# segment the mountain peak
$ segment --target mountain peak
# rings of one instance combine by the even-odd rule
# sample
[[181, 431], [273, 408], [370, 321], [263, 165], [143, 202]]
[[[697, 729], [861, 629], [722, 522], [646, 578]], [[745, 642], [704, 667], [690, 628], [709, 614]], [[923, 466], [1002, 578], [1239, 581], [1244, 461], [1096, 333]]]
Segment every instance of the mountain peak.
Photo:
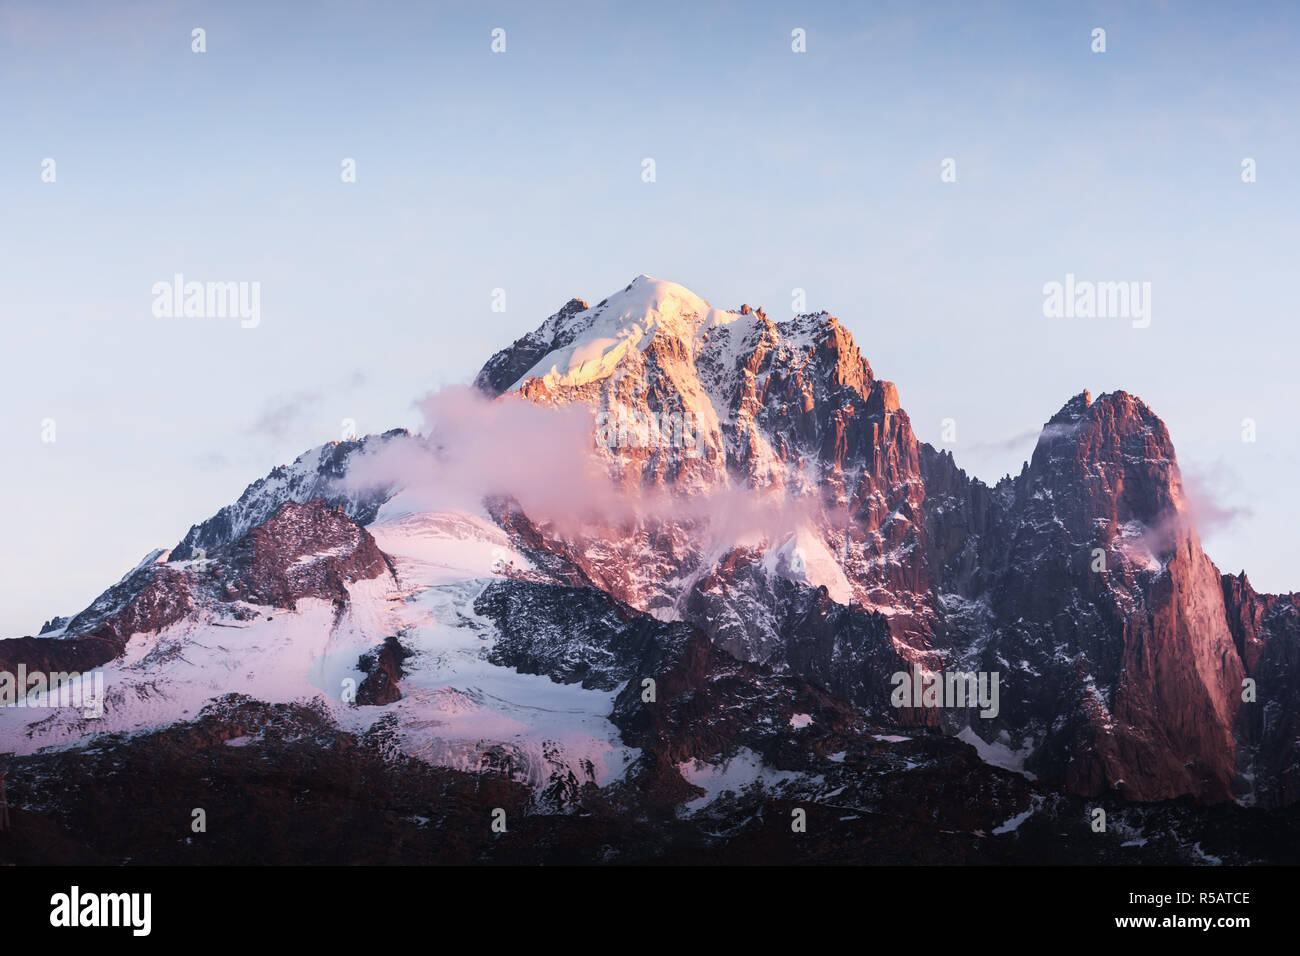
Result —
[[625, 310], [633, 314], [654, 311], [665, 313], [694, 313], [707, 311], [711, 308], [708, 303], [692, 291], [677, 283], [640, 273], [623, 289], [601, 301], [597, 308]]
[[708, 318], [720, 314], [698, 295], [681, 285], [640, 273], [621, 289], [589, 307], [585, 300], [573, 298], [535, 329], [489, 359], [474, 381], [477, 388], [492, 396], [517, 389], [530, 378], [541, 379], [551, 386], [575, 386], [606, 377], [633, 348], [644, 351], [660, 330], [680, 338], [690, 338]]
[[1079, 421], [1084, 417], [1093, 404], [1090, 391], [1086, 388], [1069, 399], [1049, 421], [1049, 425], [1067, 424]]
[[[642, 274], [634, 278], [628, 285], [589, 308], [550, 319], [534, 333], [512, 347], [517, 357], [505, 363], [516, 377], [508, 383], [503, 375], [493, 379], [492, 385], [502, 392], [517, 389], [530, 379], [539, 379], [549, 387], [578, 387], [607, 377], [634, 351], [644, 352], [655, 338], [662, 335], [683, 342], [692, 342], [702, 327], [728, 322], [734, 314], [722, 312], [682, 285]], [[524, 357], [534, 358], [533, 364], [524, 366]]]

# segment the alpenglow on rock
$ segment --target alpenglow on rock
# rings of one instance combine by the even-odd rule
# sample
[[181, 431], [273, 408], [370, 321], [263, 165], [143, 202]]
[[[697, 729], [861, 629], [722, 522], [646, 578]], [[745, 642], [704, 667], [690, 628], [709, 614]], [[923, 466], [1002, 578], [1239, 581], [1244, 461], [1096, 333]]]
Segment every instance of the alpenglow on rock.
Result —
[[[499, 481], [555, 483], [547, 430], [533, 457], [504, 442], [474, 445], [495, 467], [469, 467], [434, 420], [425, 436], [397, 430], [315, 448], [249, 485], [240, 499], [192, 527], [175, 549], [154, 551], [78, 614], [51, 618], [40, 635], [0, 641], [0, 671], [104, 668], [109, 693], [99, 722], [61, 709], [0, 708], [0, 747], [22, 772], [66, 780], [59, 819], [100, 819], [88, 781], [141, 765], [165, 767], [180, 787], [291, 767], [292, 787], [256, 786], [248, 810], [276, 820], [311, 811], [300, 791], [353, 795], [359, 778], [410, 812], [362, 814], [359, 837], [330, 832], [351, 863], [386, 846], [419, 859], [529, 862], [745, 858], [772, 849], [762, 824], [793, 805], [809, 807], [831, 836], [791, 846], [791, 861], [1036, 859], [1046, 842], [1055, 858], [1097, 862], [1287, 861], [1288, 816], [1300, 796], [1300, 597], [1257, 593], [1244, 573], [1222, 575], [1202, 549], [1168, 429], [1135, 395], [1079, 391], [1046, 419], [1022, 471], [991, 486], [965, 474], [952, 454], [918, 441], [894, 383], [879, 378], [842, 322], [824, 311], [775, 320], [758, 307], [718, 308], [681, 286], [642, 275], [592, 306], [576, 298], [485, 363], [468, 394], [475, 409], [524, 409], [529, 429], [577, 428], [598, 485], [547, 499], [580, 503], [569, 512], [540, 509]], [[997, 675], [997, 707], [894, 704], [896, 675]], [[431, 836], [506, 807], [523, 838], [481, 849]], [[1135, 816], [1104, 838], [1083, 824], [1085, 804]], [[137, 806], [165, 813], [166, 793], [120, 780]], [[1224, 849], [1224, 819], [1268, 851]], [[106, 850], [94, 859], [172, 860], [170, 844], [142, 854]]]

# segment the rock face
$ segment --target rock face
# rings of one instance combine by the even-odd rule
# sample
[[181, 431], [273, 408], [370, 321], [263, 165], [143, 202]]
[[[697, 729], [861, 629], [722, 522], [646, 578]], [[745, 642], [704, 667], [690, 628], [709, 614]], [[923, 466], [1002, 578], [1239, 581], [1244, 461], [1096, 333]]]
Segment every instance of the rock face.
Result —
[[90, 606], [70, 620], [59, 637], [26, 637], [0, 641], [0, 671], [16, 672], [20, 664], [30, 672], [84, 672], [92, 670], [119, 656], [133, 634], [156, 631], [183, 618], [193, 610], [192, 578], [184, 572], [156, 562], [160, 552], [154, 552], [120, 582], [100, 595]]
[[1256, 682], [1256, 702], [1242, 704], [1236, 729], [1243, 746], [1239, 755], [1239, 792], [1261, 805], [1271, 807], [1292, 805], [1300, 801], [1300, 594], [1272, 595], [1255, 593], [1244, 572], [1239, 575], [1224, 575], [1221, 580], [1231, 634], [1248, 676]]
[[980, 551], [1006, 555], [987, 592], [994, 620], [1000, 623], [993, 646], [999, 661], [1027, 663], [1026, 674], [1048, 678], [1048, 686], [1076, 701], [1064, 714], [1058, 702], [1025, 694], [1007, 714], [1017, 730], [1040, 729], [1046, 734], [1036, 765], [1047, 775], [1062, 775], [1068, 789], [1091, 796], [1113, 787], [1134, 799], [1152, 800], [1190, 794], [1210, 801], [1228, 798], [1236, 760], [1232, 730], [1240, 698], [1242, 667], [1229, 634], [1217, 572], [1203, 552], [1188, 516], [1173, 448], [1163, 424], [1139, 400], [1119, 391], [1093, 402], [1084, 391], [1048, 422], [1026, 471], [1008, 486], [1009, 507]]
[[582, 325], [573, 321], [574, 317], [586, 311], [588, 307], [586, 302], [575, 298], [550, 317], [535, 331], [519, 339], [507, 349], [503, 350], [487, 362], [476, 378], [475, 385], [489, 394], [499, 395], [538, 361], [554, 350], [566, 347], [582, 329]]
[[[764, 756], [786, 770], [823, 768], [830, 756], [851, 748], [867, 727], [863, 713], [822, 688], [783, 669], [736, 660], [693, 626], [680, 622], [663, 622], [629, 608], [596, 589], [513, 581], [491, 584], [476, 601], [476, 610], [493, 619], [504, 638], [492, 647], [496, 662], [565, 683], [577, 683], [605, 690], [619, 689], [610, 718], [622, 731], [624, 739], [642, 754], [629, 772], [627, 786], [636, 788], [653, 803], [666, 806], [702, 793], [683, 776], [682, 765], [695, 761], [710, 764], [732, 757], [740, 748]], [[807, 720], [809, 748], [790, 745], [790, 729], [797, 713]]]
[[412, 652], [401, 644], [397, 636], [389, 635], [379, 647], [363, 654], [357, 667], [367, 675], [357, 689], [356, 704], [386, 706], [402, 698], [399, 681], [403, 677], [402, 662], [411, 656]]
[[[1172, 443], [1163, 422], [1139, 400], [1124, 392], [1076, 395], [1045, 423], [1031, 460], [1020, 474], [991, 488], [961, 472], [951, 455], [917, 441], [893, 384], [878, 379], [843, 326], [824, 312], [775, 323], [759, 310], [719, 311], [680, 287], [643, 276], [592, 310], [573, 300], [537, 331], [489, 360], [477, 383], [492, 395], [512, 390], [539, 404], [586, 404], [597, 416], [596, 445], [616, 482], [692, 500], [734, 490], [778, 492], [795, 517], [761, 531], [758, 545], [718, 549], [699, 519], [650, 517], [629, 524], [561, 534], [505, 507], [497, 516], [520, 546], [569, 582], [589, 583], [659, 617], [690, 621], [737, 658], [791, 669], [854, 702], [886, 710], [888, 674], [915, 667], [998, 672], [1005, 695], [997, 718], [930, 712], [911, 715], [1018, 750], [1033, 770], [1072, 793], [1090, 796], [1113, 791], [1135, 801], [1190, 796], [1213, 803], [1252, 790], [1238, 763], [1245, 643], [1262, 653], [1267, 636], [1234, 637], [1218, 572], [1203, 551], [1188, 512]], [[820, 602], [829, 608], [824, 653], [808, 653], [797, 636], [817, 619], [797, 610]], [[1264, 666], [1286, 668], [1280, 641]], [[692, 422], [681, 437], [663, 422]], [[621, 431], [608, 423], [628, 421], [643, 427]]]
[[601, 590], [512, 581], [490, 584], [475, 601], [475, 611], [495, 621], [499, 636], [488, 656], [492, 662], [532, 674], [543, 674], [560, 683], [580, 683], [583, 687], [611, 691], [648, 670], [646, 660], [668, 627], [621, 605]]
[[338, 509], [318, 499], [306, 503], [286, 502], [261, 524], [197, 562], [165, 562], [165, 552], [152, 552], [138, 567], [68, 622], [60, 637], [27, 637], [0, 641], [0, 670], [15, 672], [21, 663], [30, 672], [89, 671], [119, 657], [132, 635], [157, 632], [190, 616], [246, 618], [255, 613], [252, 606], [293, 609], [302, 598], [313, 597], [332, 601], [339, 610], [348, 603], [347, 583], [395, 574], [390, 563], [367, 532]]
[[409, 433], [404, 429], [393, 429], [381, 435], [370, 435], [358, 440], [331, 442], [303, 453], [291, 465], [278, 467], [246, 488], [237, 502], [223, 508], [215, 515], [190, 529], [185, 536], [170, 552], [170, 560], [177, 561], [193, 559], [200, 549], [207, 553], [232, 542], [267, 520], [286, 502], [302, 503], [315, 499], [340, 507], [352, 519], [363, 525], [372, 521], [382, 505], [395, 490], [391, 485], [366, 489], [362, 492], [343, 487], [340, 481], [355, 456], [373, 452], [390, 443], [410, 441]]
[[224, 570], [225, 597], [292, 610], [303, 597], [316, 597], [346, 604], [348, 583], [393, 572], [390, 564], [367, 531], [346, 516], [343, 510], [318, 499], [302, 504], [287, 502], [271, 517], [226, 548], [217, 550], [217, 570]]
[[[522, 357], [513, 358], [514, 346], [491, 358], [478, 377], [479, 386], [497, 394], [508, 388], [500, 369], [518, 370], [536, 355], [539, 341], [564, 342], [523, 371], [512, 387], [533, 402], [550, 405], [585, 404], [598, 416], [597, 442], [615, 480], [630, 489], [653, 489], [703, 500], [751, 489], [781, 496], [796, 512], [781, 518], [788, 536], [807, 524], [803, 542], [815, 550], [813, 571], [826, 571], [834, 580], [813, 577], [810, 584], [835, 586], [841, 601], [888, 609], [890, 630], [920, 654], [930, 641], [933, 625], [920, 446], [892, 383], [877, 380], [848, 333], [833, 316], [819, 312], [776, 324], [760, 310], [722, 312], [680, 287], [643, 276], [590, 310], [565, 313], [561, 335], [551, 329], [555, 316], [529, 338]], [[681, 613], [691, 593], [669, 582], [684, 573], [716, 581], [731, 558], [709, 561], [708, 541], [696, 520], [650, 518], [631, 528], [603, 527], [546, 544], [546, 550], [566, 554], [588, 579], [633, 605], [660, 613]], [[762, 661], [780, 643], [772, 622], [775, 611], [746, 602], [729, 610], [733, 618], [745, 620], [749, 639], [732, 629], [730, 650]], [[618, 343], [599, 356], [592, 351], [606, 341]]]

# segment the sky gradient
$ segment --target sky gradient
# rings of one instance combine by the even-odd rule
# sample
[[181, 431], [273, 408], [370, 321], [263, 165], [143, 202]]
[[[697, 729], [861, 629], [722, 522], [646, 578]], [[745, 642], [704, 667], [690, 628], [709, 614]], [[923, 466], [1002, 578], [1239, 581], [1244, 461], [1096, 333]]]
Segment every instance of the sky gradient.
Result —
[[[848, 327], [878, 376], [894, 381], [919, 438], [938, 445], [944, 418], [957, 421], [956, 461], [987, 482], [1020, 469], [1042, 424], [1076, 392], [1123, 389], [1143, 398], [1168, 425], [1185, 474], [1208, 503], [1201, 538], [1215, 563], [1271, 591], [1300, 588], [1295, 302], [1300, 18], [1292, 4], [775, 4], [29, 3], [0, 0], [0, 314], [6, 342], [0, 409], [8, 522], [0, 575], [0, 637], [34, 633], [46, 617], [77, 612], [154, 547], [168, 547], [274, 466], [339, 435], [343, 418], [367, 433], [420, 424], [414, 402], [434, 387], [469, 381], [485, 359], [576, 296], [595, 303], [642, 272], [681, 283], [721, 308], [760, 304], [775, 320], [790, 316], [793, 288]], [[1151, 282], [1152, 321], [1044, 318], [1042, 286], [1070, 274], [1089, 280]], [[261, 282], [261, 320], [154, 318], [152, 286], [178, 273], [197, 280]], [[807, 30], [807, 53], [791, 52], [791, 29]], [[206, 29], [207, 53], [191, 52], [192, 28]], [[1107, 52], [1090, 51], [1093, 28], [1107, 29]], [[357, 182], [340, 182], [343, 159], [356, 159]], [[1241, 182], [1244, 157], [1257, 160], [1257, 182]], [[495, 27], [506, 29], [506, 53], [490, 52]], [[946, 157], [956, 159], [957, 182], [939, 180]], [[42, 159], [56, 160], [56, 182], [41, 182]], [[1256, 421], [1257, 441], [1242, 442], [1242, 419]], [[655, 159], [656, 182], [641, 181], [644, 158]], [[57, 440], [42, 442], [42, 421], [53, 418]], [[506, 290], [506, 311], [491, 310], [496, 288]]]

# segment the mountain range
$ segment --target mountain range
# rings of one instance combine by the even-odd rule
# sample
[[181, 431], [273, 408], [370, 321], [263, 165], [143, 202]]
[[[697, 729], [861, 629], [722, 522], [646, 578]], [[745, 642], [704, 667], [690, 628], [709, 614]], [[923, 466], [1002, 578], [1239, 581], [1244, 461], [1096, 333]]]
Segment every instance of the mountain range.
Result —
[[[1048, 418], [1022, 471], [991, 486], [965, 474], [950, 451], [918, 441], [894, 383], [878, 378], [845, 327], [825, 311], [774, 321], [760, 308], [717, 309], [682, 286], [643, 275], [593, 306], [576, 298], [486, 362], [471, 386], [430, 396], [422, 434], [399, 430], [316, 447], [249, 486], [239, 499], [145, 559], [79, 614], [53, 618], [39, 634], [0, 641], [0, 672], [105, 671], [104, 716], [29, 703], [0, 710], [0, 754], [9, 754], [14, 831], [0, 835], [0, 860], [19, 862], [713, 862], [1296, 862], [1300, 850], [1300, 596], [1256, 593], [1245, 574], [1223, 574], [1203, 551], [1167, 427], [1134, 394], [1078, 392]], [[953, 674], [993, 684], [996, 704], [898, 691], [942, 686]], [[207, 831], [190, 827], [195, 808], [205, 809]]]

